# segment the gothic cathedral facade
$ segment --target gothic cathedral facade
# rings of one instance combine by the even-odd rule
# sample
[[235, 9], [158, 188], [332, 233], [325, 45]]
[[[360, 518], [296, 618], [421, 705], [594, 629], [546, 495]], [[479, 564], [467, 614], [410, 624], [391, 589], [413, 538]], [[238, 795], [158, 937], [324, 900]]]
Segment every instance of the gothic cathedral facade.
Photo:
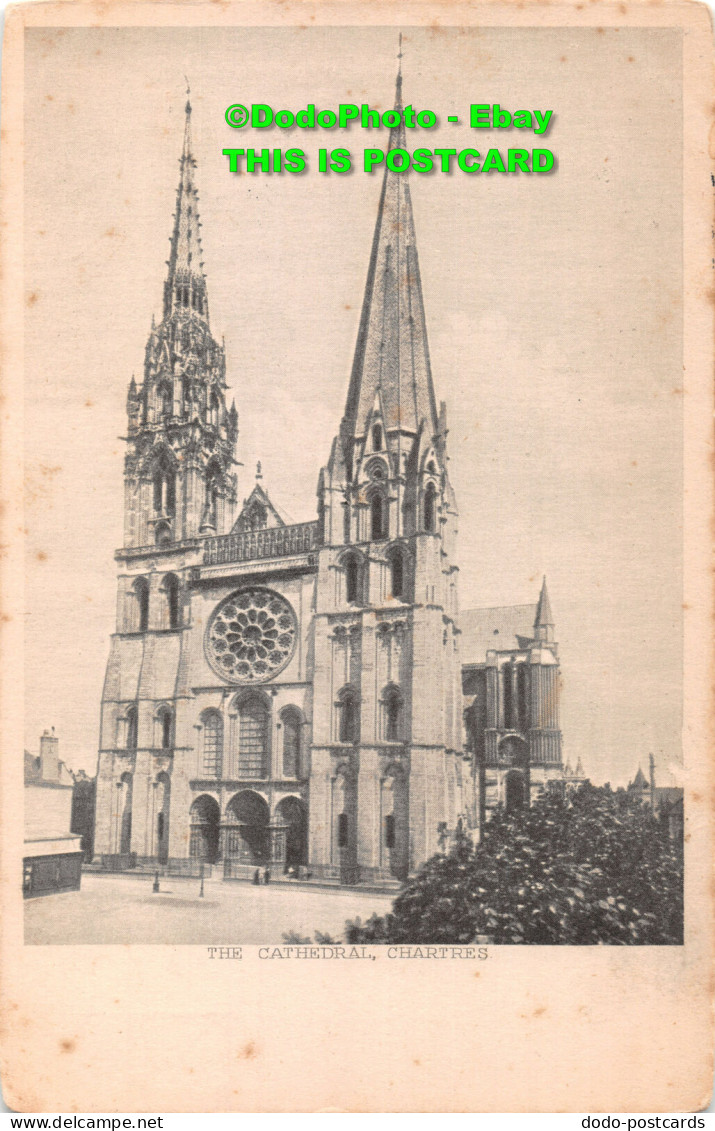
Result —
[[[162, 320], [150, 327], [142, 383], [128, 386], [124, 546], [119, 551], [117, 630], [112, 637], [102, 702], [95, 840], [96, 858], [130, 856], [145, 864], [197, 860], [223, 864], [225, 876], [251, 875], [257, 866], [298, 870], [324, 882], [390, 884], [404, 879], [444, 845], [457, 826], [476, 834], [494, 804], [525, 805], [544, 787], [564, 779], [558, 713], [558, 654], [545, 583], [538, 606], [458, 611], [457, 506], [448, 471], [446, 409], [435, 400], [408, 179], [385, 171], [345, 412], [318, 481], [317, 519], [288, 525], [258, 478], [237, 515], [238, 413], [227, 406], [226, 355], [211, 333], [188, 105]], [[391, 130], [390, 147], [405, 146], [404, 126]]]

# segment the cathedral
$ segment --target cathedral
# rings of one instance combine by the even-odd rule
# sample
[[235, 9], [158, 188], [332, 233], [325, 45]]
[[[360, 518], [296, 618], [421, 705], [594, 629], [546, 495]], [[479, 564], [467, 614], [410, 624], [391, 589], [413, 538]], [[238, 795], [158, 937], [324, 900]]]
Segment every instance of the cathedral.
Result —
[[[117, 627], [112, 637], [102, 700], [95, 839], [96, 859], [130, 856], [141, 864], [218, 863], [227, 877], [249, 876], [259, 865], [341, 884], [395, 885], [447, 844], [458, 827], [476, 838], [494, 806], [524, 807], [545, 788], [564, 788], [559, 715], [559, 659], [546, 583], [536, 604], [459, 611], [456, 554], [458, 505], [448, 471], [446, 407], [437, 403], [432, 376], [408, 178], [385, 169], [344, 413], [318, 480], [314, 520], [289, 525], [264, 486], [260, 471], [240, 508], [236, 471], [239, 428], [235, 402], [228, 406], [225, 351], [212, 334], [202, 256], [190, 108], [188, 104], [161, 322], [152, 321], [141, 383], [128, 388], [124, 547], [118, 550]], [[391, 130], [390, 147], [405, 147], [404, 125]], [[403, 107], [399, 76], [395, 108]]]

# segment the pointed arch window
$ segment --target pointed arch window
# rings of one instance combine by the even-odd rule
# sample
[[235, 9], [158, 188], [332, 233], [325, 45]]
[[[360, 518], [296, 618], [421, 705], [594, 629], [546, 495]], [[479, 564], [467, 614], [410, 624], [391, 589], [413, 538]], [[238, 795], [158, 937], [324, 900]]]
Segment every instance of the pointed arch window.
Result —
[[398, 548], [394, 548], [389, 553], [388, 559], [389, 577], [389, 593], [392, 598], [400, 599], [404, 599], [406, 594], [405, 561], [403, 551]]
[[398, 742], [402, 740], [403, 712], [403, 697], [398, 687], [392, 686], [386, 688], [383, 697], [384, 723], [384, 741], [389, 742]]
[[362, 564], [359, 557], [353, 552], [348, 555], [344, 560], [345, 596], [346, 602], [350, 604], [359, 604], [361, 600], [361, 584]]
[[386, 500], [383, 494], [379, 491], [375, 491], [371, 497], [370, 504], [371, 541], [384, 539], [387, 535], [386, 506]]
[[281, 713], [281, 719], [283, 734], [282, 765], [282, 777], [289, 779], [296, 779], [300, 778], [302, 718], [300, 714], [296, 708], [288, 707]]
[[164, 579], [162, 585], [162, 590], [164, 595], [165, 607], [164, 627], [173, 630], [180, 627], [180, 586], [179, 579], [173, 574], [168, 574]]
[[529, 677], [528, 668], [525, 663], [520, 663], [517, 667], [517, 706], [519, 721], [519, 729], [524, 730], [528, 729], [529, 725], [529, 685], [528, 681]]
[[206, 473], [206, 496], [204, 518], [202, 524], [210, 527], [216, 530], [218, 521], [218, 503], [220, 492], [219, 488], [221, 475], [220, 465], [213, 462], [208, 467]]
[[381, 424], [377, 423], [373, 425], [372, 432], [372, 442], [373, 450], [378, 451], [382, 450], [382, 444], [383, 436]]
[[214, 389], [211, 394], [209, 410], [209, 420], [212, 427], [216, 429], [219, 425], [219, 418], [220, 408], [219, 397]]
[[175, 512], [176, 489], [175, 472], [173, 465], [168, 455], [164, 453], [157, 463], [155, 468], [153, 480], [154, 506], [155, 513], [173, 517]]
[[138, 742], [138, 722], [137, 709], [135, 705], [130, 705], [126, 713], [126, 750], [136, 750]]
[[202, 776], [209, 778], [220, 778], [222, 770], [223, 752], [223, 724], [221, 716], [217, 711], [206, 711], [202, 717], [203, 729]]
[[346, 544], [350, 542], [351, 538], [351, 516], [349, 499], [347, 499], [343, 504], [343, 539]]
[[149, 586], [148, 581], [144, 578], [140, 577], [135, 580], [133, 584], [133, 588], [135, 604], [135, 617], [133, 626], [134, 630], [142, 633], [147, 631], [149, 616]]
[[172, 539], [171, 525], [166, 521], [158, 522], [155, 528], [155, 541], [156, 545], [161, 546], [169, 544]]
[[170, 750], [173, 746], [174, 730], [173, 722], [174, 723], [173, 713], [170, 707], [164, 706], [157, 711], [156, 720], [156, 724], [155, 747], [165, 750]]
[[263, 698], [257, 695], [250, 695], [243, 699], [239, 706], [239, 777], [244, 778], [264, 779], [268, 776], [270, 721], [269, 709]]
[[208, 524], [215, 529], [217, 524], [218, 498], [218, 490], [215, 481], [212, 479], [207, 482], [206, 489], [206, 507], [208, 519]]
[[338, 729], [340, 742], [355, 744], [359, 742], [360, 724], [359, 701], [354, 689], [348, 687], [339, 692], [338, 704], [339, 724]]
[[513, 671], [511, 664], [505, 664], [501, 669], [502, 678], [503, 726], [508, 729], [513, 727], [514, 723], [514, 706], [513, 683], [512, 681]]
[[436, 489], [433, 482], [429, 482], [425, 491], [424, 502], [424, 528], [427, 533], [435, 533], [436, 529]]
[[162, 384], [158, 390], [158, 405], [160, 417], [165, 419], [171, 416], [173, 411], [173, 397], [171, 387], [167, 384]]

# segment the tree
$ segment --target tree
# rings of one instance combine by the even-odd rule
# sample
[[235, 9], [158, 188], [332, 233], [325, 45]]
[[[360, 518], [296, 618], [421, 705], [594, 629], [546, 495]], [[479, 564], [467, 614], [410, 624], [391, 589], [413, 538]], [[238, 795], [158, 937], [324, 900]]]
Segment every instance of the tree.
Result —
[[669, 839], [667, 830], [639, 800], [624, 791], [585, 784], [569, 799], [549, 793], [527, 809], [510, 815], [498, 808], [487, 825], [481, 842], [475, 847], [465, 835], [458, 835], [449, 853], [432, 856], [396, 898], [391, 915], [346, 924], [349, 942], [430, 943], [468, 943], [482, 937], [496, 944], [680, 944], [683, 936], [683, 886], [682, 847]]

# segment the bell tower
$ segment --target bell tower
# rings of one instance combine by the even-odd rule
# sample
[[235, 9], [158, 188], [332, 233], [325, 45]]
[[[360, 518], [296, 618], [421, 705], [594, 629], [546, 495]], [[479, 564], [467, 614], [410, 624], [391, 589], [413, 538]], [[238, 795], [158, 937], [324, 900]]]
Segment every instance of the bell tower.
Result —
[[180, 821], [170, 817], [183, 802], [196, 729], [188, 675], [193, 635], [192, 585], [209, 537], [223, 534], [231, 525], [236, 501], [235, 449], [239, 425], [235, 405], [226, 408], [225, 349], [212, 337], [200, 234], [200, 223], [191, 136], [191, 105], [187, 100], [182, 154], [160, 323], [153, 320], [146, 348], [142, 383], [131, 380], [127, 398], [127, 446], [124, 471], [125, 513], [124, 546], [114, 554], [119, 564], [116, 632], [112, 636], [102, 699], [95, 839], [96, 854], [163, 862], [186, 853], [186, 835]]
[[235, 405], [226, 408], [225, 350], [211, 335], [207, 289], [201, 245], [201, 233], [191, 136], [191, 103], [186, 101], [184, 137], [167, 275], [164, 285], [162, 321], [152, 324], [145, 352], [144, 379], [139, 386], [132, 377], [127, 396], [128, 427], [125, 466], [125, 547], [164, 545], [206, 534], [222, 534], [230, 526], [236, 501], [236, 480], [233, 470], [238, 421]]
[[[318, 507], [323, 546], [320, 552], [315, 627], [315, 702], [311, 791], [311, 862], [342, 881], [402, 879], [436, 851], [446, 831], [455, 827], [461, 808], [461, 685], [457, 622], [456, 503], [448, 472], [446, 410], [437, 408], [430, 362], [411, 199], [407, 175], [385, 169], [355, 352], [343, 419], [318, 484]], [[389, 150], [407, 145], [402, 117], [402, 76], [398, 73], [395, 103], [401, 123], [391, 130]]]

